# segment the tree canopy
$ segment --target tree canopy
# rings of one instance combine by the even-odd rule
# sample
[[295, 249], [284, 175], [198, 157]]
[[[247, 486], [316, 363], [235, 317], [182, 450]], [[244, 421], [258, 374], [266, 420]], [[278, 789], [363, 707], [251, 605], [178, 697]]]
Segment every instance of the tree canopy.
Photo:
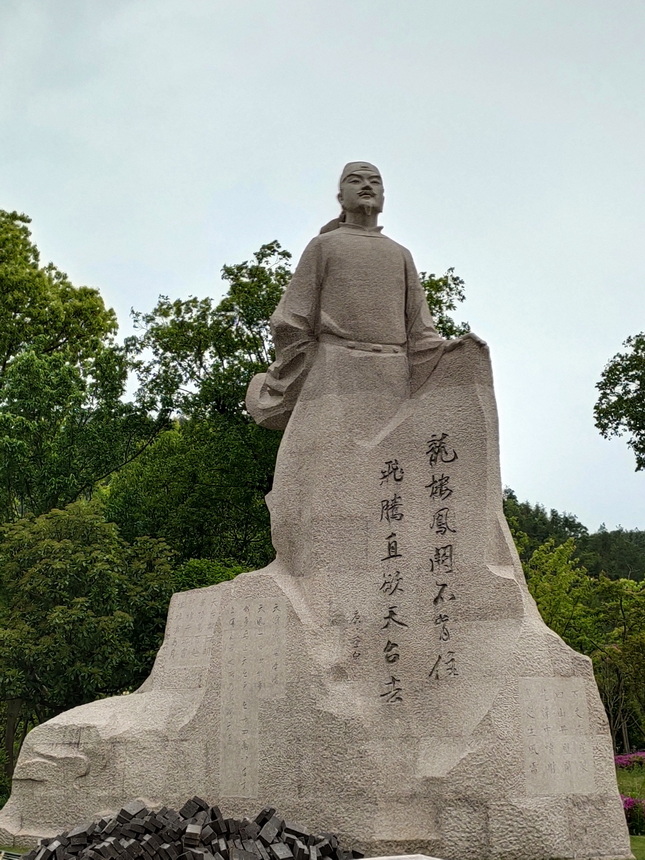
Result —
[[645, 469], [645, 331], [627, 338], [623, 345], [626, 351], [615, 355], [607, 364], [596, 387], [600, 393], [594, 411], [596, 426], [604, 437], [628, 435], [627, 443], [634, 453], [637, 471]]
[[40, 514], [91, 493], [96, 484], [130, 460], [158, 434], [162, 424], [139, 405], [123, 402], [129, 364], [125, 350], [113, 341], [117, 327], [114, 312], [106, 308], [97, 289], [75, 286], [52, 264], [40, 267], [38, 250], [31, 241], [26, 216], [0, 211], [0, 522], [13, 520], [28, 513]]

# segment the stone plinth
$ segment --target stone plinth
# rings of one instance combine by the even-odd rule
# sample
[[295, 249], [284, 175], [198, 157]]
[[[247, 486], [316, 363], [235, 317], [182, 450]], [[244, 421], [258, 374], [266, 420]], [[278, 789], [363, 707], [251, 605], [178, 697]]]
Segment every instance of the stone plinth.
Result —
[[371, 355], [328, 344], [310, 374], [284, 437], [270, 503], [277, 560], [267, 568], [210, 588], [174, 595], [165, 638], [150, 677], [137, 693], [76, 708], [36, 728], [28, 737], [16, 769], [12, 797], [0, 816], [0, 842], [55, 833], [76, 822], [116, 808], [133, 797], [176, 807], [194, 793], [223, 806], [227, 814], [241, 815], [269, 804], [315, 831], [333, 831], [372, 856], [422, 852], [447, 859], [630, 858], [629, 842], [615, 777], [609, 732], [590, 664], [544, 625], [531, 598], [502, 512], [496, 413], [488, 351], [470, 340], [443, 357], [428, 383], [411, 398], [406, 395], [406, 355]]

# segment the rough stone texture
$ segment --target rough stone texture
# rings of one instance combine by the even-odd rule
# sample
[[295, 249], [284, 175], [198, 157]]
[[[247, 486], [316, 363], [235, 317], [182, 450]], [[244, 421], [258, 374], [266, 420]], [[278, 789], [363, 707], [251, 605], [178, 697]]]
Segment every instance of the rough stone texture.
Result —
[[630, 858], [629, 842], [616, 782], [607, 723], [588, 659], [575, 653], [544, 625], [529, 594], [502, 511], [496, 411], [487, 349], [470, 338], [442, 356], [429, 380], [409, 398], [406, 354], [371, 353], [322, 342], [284, 436], [270, 503], [277, 560], [266, 568], [214, 587], [173, 596], [165, 639], [149, 679], [137, 693], [76, 708], [36, 728], [28, 737], [16, 769], [12, 797], [0, 816], [0, 842], [24, 843], [117, 808], [133, 797], [175, 807], [195, 792], [235, 816], [268, 803], [315, 831], [333, 830], [369, 855], [421, 852], [449, 859]]

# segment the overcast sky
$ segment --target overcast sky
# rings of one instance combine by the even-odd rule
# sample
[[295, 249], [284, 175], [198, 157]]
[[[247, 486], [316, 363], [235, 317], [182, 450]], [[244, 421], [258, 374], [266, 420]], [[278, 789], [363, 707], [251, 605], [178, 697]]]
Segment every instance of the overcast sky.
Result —
[[345, 161], [365, 158], [380, 166], [386, 187], [385, 232], [411, 249], [419, 269], [442, 273], [451, 265], [466, 282], [468, 298], [458, 315], [491, 345], [500, 420], [503, 481], [522, 498], [577, 515], [593, 531], [600, 525], [645, 528], [645, 474], [637, 472], [624, 440], [603, 441], [593, 424], [594, 387], [604, 366], [628, 335], [645, 330], [645, 196], [642, 191], [645, 138], [645, 4], [638, 0], [243, 0], [0, 0], [0, 207], [27, 212], [44, 261], [52, 260], [78, 284], [96, 285], [119, 316], [122, 336], [129, 332], [129, 309], [151, 310], [158, 296], [221, 295], [220, 266], [248, 259], [261, 244], [276, 239], [297, 257], [320, 226], [336, 214], [337, 177]]

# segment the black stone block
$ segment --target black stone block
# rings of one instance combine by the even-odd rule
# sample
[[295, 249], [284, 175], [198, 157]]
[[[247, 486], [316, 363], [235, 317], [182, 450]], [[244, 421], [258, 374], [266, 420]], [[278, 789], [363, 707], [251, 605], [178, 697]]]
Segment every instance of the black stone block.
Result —
[[269, 849], [270, 857], [274, 860], [290, 860], [293, 856], [292, 852], [288, 845], [280, 842], [270, 844]]
[[233, 846], [230, 850], [229, 854], [230, 860], [256, 860], [256, 855], [253, 854], [246, 851], [242, 848], [238, 848], [237, 846]]
[[189, 823], [183, 837], [183, 846], [196, 847], [199, 843], [202, 830], [202, 825], [199, 823]]
[[212, 823], [208, 823], [202, 828], [201, 835], [201, 840], [204, 845], [210, 845], [217, 840], [218, 836], [216, 832], [213, 828]]
[[256, 822], [252, 822], [248, 821], [250, 822], [245, 823], [243, 830], [246, 835], [249, 839], [253, 839], [257, 838], [260, 832], [261, 828]]
[[[133, 818], [142, 816], [148, 811], [145, 805], [141, 801], [135, 800], [122, 807], [117, 814], [116, 818], [123, 823], [131, 821]], [[108, 822], [107, 820], [103, 820], [102, 828], [106, 826]]]
[[292, 822], [284, 822], [284, 831], [293, 834], [298, 837], [306, 839], [309, 835], [308, 831], [300, 826]]
[[210, 825], [215, 832], [219, 836], [225, 836], [227, 833], [227, 827], [224, 819], [221, 816], [216, 818], [211, 818]]
[[252, 854], [257, 857], [261, 856], [259, 852], [253, 839], [242, 839], [242, 846], [245, 851]]
[[189, 819], [199, 811], [199, 806], [191, 799], [186, 802], [183, 807], [179, 810], [179, 814], [181, 818], [185, 819]]
[[294, 854], [295, 860], [306, 860], [309, 856], [309, 852], [307, 847], [300, 839], [296, 839], [294, 846], [292, 850]]
[[190, 818], [200, 811], [205, 811], [209, 809], [209, 804], [198, 796], [194, 796], [188, 801], [187, 801], [179, 812], [180, 815], [185, 818]]
[[256, 843], [256, 847], [262, 860], [271, 860], [271, 859], [267, 850], [263, 843], [259, 839], [255, 841]]
[[283, 821], [277, 815], [273, 815], [263, 826], [259, 833], [259, 837], [265, 845], [268, 845], [275, 840], [283, 825]]
[[276, 809], [272, 807], [268, 806], [262, 809], [256, 816], [254, 820], [260, 827], [263, 827], [266, 822], [276, 813]]
[[180, 812], [164, 807], [156, 812], [149, 810], [139, 799], [126, 804], [115, 817], [78, 825], [54, 838], [41, 840], [38, 847], [24, 856], [23, 860], [362, 860], [361, 851], [343, 849], [334, 833], [314, 835], [301, 826], [281, 819], [273, 807], [266, 806], [254, 819], [224, 818], [220, 809], [195, 796], [185, 803]]

